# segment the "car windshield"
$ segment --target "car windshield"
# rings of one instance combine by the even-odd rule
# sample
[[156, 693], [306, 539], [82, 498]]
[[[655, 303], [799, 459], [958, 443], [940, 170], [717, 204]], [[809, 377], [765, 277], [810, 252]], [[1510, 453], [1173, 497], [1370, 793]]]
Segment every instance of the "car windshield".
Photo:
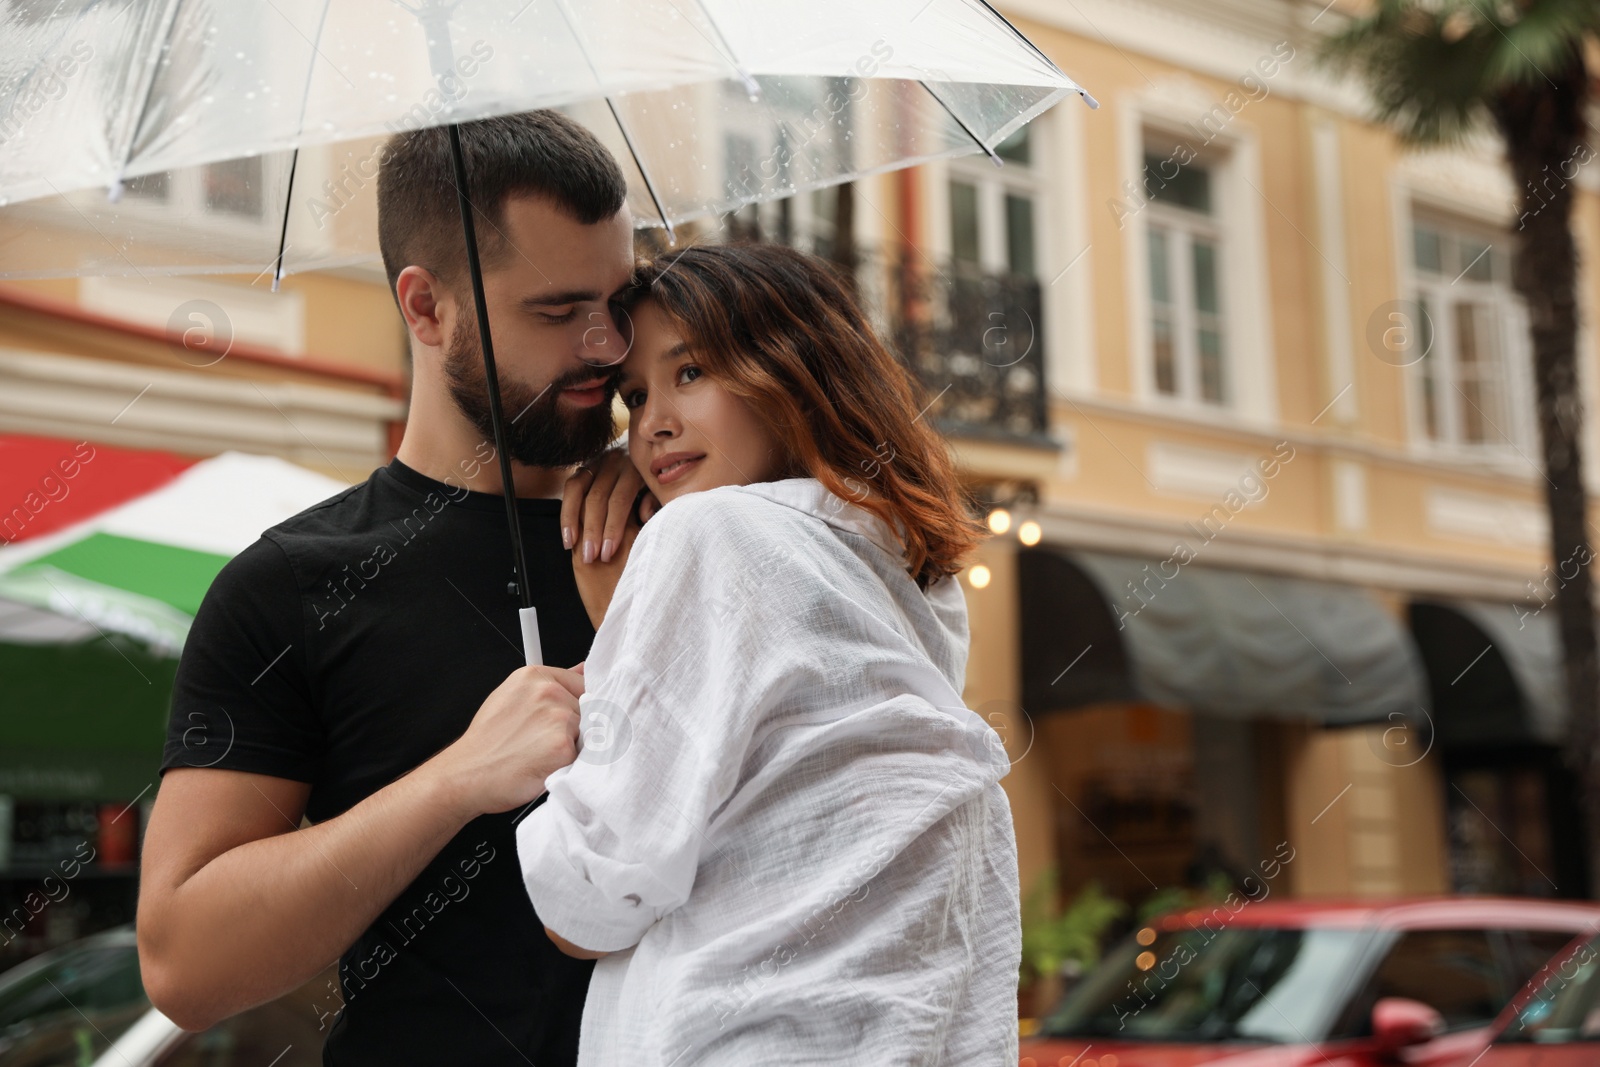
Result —
[[1548, 1044], [1600, 1040], [1600, 938], [1596, 938], [1551, 970], [1535, 978], [1534, 995], [1524, 1004], [1496, 1043], [1525, 1042]]
[[142, 986], [135, 943], [129, 938], [125, 943], [100, 941], [64, 950], [36, 970], [24, 965], [0, 976], [0, 1061], [11, 1067], [64, 1067], [92, 1061], [150, 1008]]
[[1162, 932], [1146, 927], [1120, 946], [1070, 992], [1042, 1029], [1052, 1036], [1114, 1037], [1131, 1040], [1182, 1042], [1244, 1041], [1293, 1043], [1317, 1041], [1343, 1003], [1363, 936], [1359, 930], [1243, 927], [1211, 928], [1201, 927]]

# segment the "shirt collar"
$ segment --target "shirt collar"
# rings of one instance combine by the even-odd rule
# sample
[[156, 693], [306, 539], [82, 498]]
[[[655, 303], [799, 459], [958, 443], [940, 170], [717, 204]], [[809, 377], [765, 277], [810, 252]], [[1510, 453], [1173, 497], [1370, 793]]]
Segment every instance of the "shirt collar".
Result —
[[860, 534], [894, 556], [903, 558], [905, 551], [904, 544], [882, 519], [856, 504], [831, 492], [815, 477], [798, 477], [723, 488], [745, 492], [768, 498], [821, 519], [834, 528]]

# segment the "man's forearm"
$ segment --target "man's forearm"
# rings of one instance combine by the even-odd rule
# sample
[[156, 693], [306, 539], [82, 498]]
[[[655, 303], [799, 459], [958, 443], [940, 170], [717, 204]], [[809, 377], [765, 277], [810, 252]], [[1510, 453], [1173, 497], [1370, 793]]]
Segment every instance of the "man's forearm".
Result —
[[477, 812], [470, 811], [446, 777], [425, 764], [336, 817], [308, 827], [242, 844], [221, 854], [165, 892], [152, 908], [141, 907], [141, 950], [153, 996], [181, 1027], [197, 1030], [298, 987], [343, 953]]
[[545, 933], [561, 952], [570, 957], [587, 960], [597, 960], [608, 956], [612, 952], [585, 949], [563, 938], [549, 927], [545, 926]]

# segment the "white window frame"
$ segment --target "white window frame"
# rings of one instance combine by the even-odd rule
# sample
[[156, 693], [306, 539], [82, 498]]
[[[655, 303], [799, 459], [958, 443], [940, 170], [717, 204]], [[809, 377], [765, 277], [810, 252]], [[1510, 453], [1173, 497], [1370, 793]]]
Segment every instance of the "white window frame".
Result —
[[[277, 251], [284, 209], [277, 183], [270, 181], [263, 183], [262, 214], [254, 218], [237, 213], [204, 210], [203, 166], [190, 166], [169, 173], [168, 199], [158, 201], [132, 194], [125, 187], [139, 178], [125, 178], [123, 193], [115, 203], [108, 205], [106, 188], [83, 188], [15, 207], [16, 213], [40, 226], [80, 232], [99, 241], [108, 241], [105, 231], [93, 221], [106, 213], [118, 218], [117, 234], [131, 239], [141, 248], [159, 249], [175, 241], [181, 242], [202, 238], [224, 248], [231, 242], [248, 247], [259, 246], [263, 251], [261, 267], [269, 269]], [[312, 152], [302, 152], [295, 188], [301, 189], [313, 169]], [[264, 173], [274, 165], [270, 157], [262, 157]], [[124, 257], [122, 261], [136, 273], [138, 268]], [[173, 207], [173, 197], [178, 197], [178, 208]]]
[[[1225, 409], [1230, 405], [1235, 386], [1229, 355], [1229, 332], [1226, 269], [1228, 254], [1224, 229], [1214, 214], [1206, 215], [1171, 204], [1152, 201], [1145, 209], [1151, 216], [1146, 220], [1147, 266], [1150, 228], [1157, 227], [1170, 237], [1167, 249], [1167, 277], [1174, 310], [1172, 328], [1176, 393], [1164, 393], [1159, 387], [1152, 327], [1149, 360], [1152, 390], [1159, 398]], [[1197, 336], [1200, 315], [1195, 290], [1192, 251], [1196, 237], [1209, 241], [1216, 250], [1215, 270], [1219, 304], [1218, 331], [1220, 336], [1222, 395], [1217, 400], [1202, 396], [1199, 346]], [[1147, 307], [1153, 320], [1155, 303], [1152, 290], [1147, 290]], [[1199, 165], [1216, 174], [1205, 160], [1196, 160], [1194, 165]]]
[[[282, 223], [283, 203], [275, 203], [270, 182], [266, 181], [272, 161], [264, 157], [255, 157], [261, 160], [261, 210], [253, 216], [244, 213], [206, 207], [205, 176], [214, 164], [187, 167], [168, 172], [167, 196], [162, 199], [138, 195], [125, 188], [118, 208], [130, 214], [145, 211], [147, 204], [152, 218], [167, 219], [181, 218], [184, 224], [223, 236], [241, 236], [258, 237]], [[125, 186], [134, 185], [142, 179], [133, 178], [125, 180]]]
[[953, 259], [950, 201], [951, 180], [974, 182], [978, 187], [979, 268], [988, 273], [1005, 273], [1009, 268], [1006, 243], [1004, 195], [1009, 190], [1028, 193], [1034, 201], [1034, 276], [1041, 288], [1042, 332], [1045, 347], [1042, 355], [1048, 434], [1059, 438], [1064, 432], [1053, 410], [1055, 400], [1071, 391], [1084, 396], [1094, 381], [1094, 369], [1070, 366], [1072, 349], [1076, 348], [1085, 364], [1093, 358], [1092, 327], [1085, 315], [1072, 314], [1073, 309], [1092, 303], [1087, 287], [1094, 257], [1086, 255], [1064, 276], [1070, 256], [1086, 250], [1081, 242], [1070, 255], [1065, 244], [1087, 231], [1087, 226], [1064, 226], [1071, 215], [1062, 198], [1074, 195], [1068, 184], [1081, 183], [1081, 155], [1073, 153], [1075, 121], [1061, 116], [1070, 108], [1055, 108], [1030, 121], [1030, 162], [1025, 168], [1009, 161], [998, 167], [982, 152], [933, 162], [913, 170], [921, 202], [922, 229], [918, 242], [932, 262], [943, 263]]
[[[1405, 215], [1401, 254], [1406, 265], [1406, 291], [1409, 302], [1427, 296], [1434, 334], [1432, 354], [1406, 367], [1406, 394], [1409, 437], [1414, 449], [1431, 457], [1476, 462], [1488, 461], [1512, 471], [1536, 461], [1537, 442], [1530, 348], [1525, 307], [1508, 282], [1514, 242], [1501, 226], [1417, 200]], [[1470, 401], [1458, 390], [1455, 305], [1469, 301], [1488, 307], [1498, 362], [1499, 410], [1482, 413], [1490, 437], [1482, 441], [1463, 440], [1464, 406]], [[1499, 264], [1495, 277], [1489, 282], [1423, 273], [1415, 261], [1414, 232], [1418, 226], [1489, 243]], [[1426, 381], [1432, 370], [1438, 383], [1440, 434], [1436, 437], [1428, 431]]]
[[949, 161], [942, 183], [942, 209], [937, 225], [943, 229], [947, 254], [953, 254], [953, 236], [950, 232], [949, 187], [952, 182], [963, 182], [975, 186], [979, 244], [979, 268], [988, 274], [1010, 274], [1010, 264], [1005, 199], [1008, 193], [1027, 197], [1033, 204], [1033, 277], [1038, 280], [1043, 260], [1044, 215], [1048, 185], [1042, 172], [1046, 167], [1049, 140], [1041, 117], [1028, 125], [1030, 162], [1024, 165], [1007, 159], [999, 168], [984, 154], [957, 157]]
[[[1216, 106], [1215, 98], [1191, 78], [1181, 75], [1129, 96], [1121, 111], [1120, 147], [1124, 180], [1107, 206], [1119, 220], [1123, 243], [1129, 346], [1130, 388], [1136, 402], [1150, 409], [1213, 425], [1272, 427], [1278, 422], [1277, 380], [1265, 235], [1265, 212], [1258, 137], [1247, 110], [1201, 145], [1189, 125]], [[1148, 239], [1149, 222], [1163, 206], [1152, 201], [1139, 208], [1128, 193], [1141, 188], [1146, 146], [1190, 145], [1212, 172], [1213, 215], [1221, 235], [1218, 259], [1227, 263], [1219, 297], [1226, 334], [1224, 354], [1228, 398], [1223, 404], [1165, 395], [1156, 388], [1152, 331]], [[1115, 207], [1119, 201], [1135, 209], [1123, 215]]]

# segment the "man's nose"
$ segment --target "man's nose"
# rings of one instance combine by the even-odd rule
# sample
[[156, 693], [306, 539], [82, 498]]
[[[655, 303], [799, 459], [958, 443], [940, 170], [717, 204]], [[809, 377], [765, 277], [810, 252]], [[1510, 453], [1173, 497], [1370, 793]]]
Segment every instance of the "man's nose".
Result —
[[582, 335], [579, 355], [584, 361], [593, 365], [611, 367], [619, 365], [626, 356], [626, 344], [610, 312], [594, 311], [589, 314], [588, 324]]

